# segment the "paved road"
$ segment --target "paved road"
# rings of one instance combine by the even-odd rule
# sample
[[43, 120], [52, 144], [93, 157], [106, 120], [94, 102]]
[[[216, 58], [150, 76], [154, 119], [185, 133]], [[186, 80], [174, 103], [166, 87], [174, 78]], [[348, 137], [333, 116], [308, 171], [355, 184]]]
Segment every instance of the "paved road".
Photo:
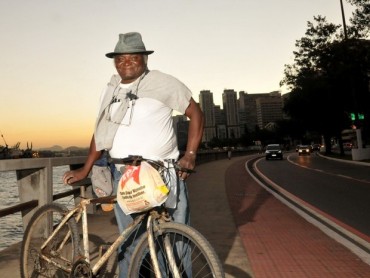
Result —
[[370, 204], [369, 200], [370, 192], [370, 167], [366, 166], [346, 163], [326, 159], [313, 154], [309, 156], [299, 156], [295, 153], [286, 156], [288, 158], [282, 161], [262, 160], [257, 164], [258, 169], [275, 183], [289, 192], [340, 222], [354, 229], [368, 239], [370, 236], [370, 223], [369, 218]]

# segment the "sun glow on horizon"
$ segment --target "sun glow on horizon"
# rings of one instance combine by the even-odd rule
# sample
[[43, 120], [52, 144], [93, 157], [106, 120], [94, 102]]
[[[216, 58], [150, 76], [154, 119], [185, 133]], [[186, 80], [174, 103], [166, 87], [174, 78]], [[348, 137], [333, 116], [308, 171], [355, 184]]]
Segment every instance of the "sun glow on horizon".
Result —
[[[137, 31], [142, 34], [147, 48], [155, 51], [149, 58], [149, 68], [173, 75], [190, 88], [196, 101], [201, 90], [209, 90], [213, 93], [215, 105], [222, 105], [222, 93], [225, 88], [252, 93], [264, 93], [280, 90], [279, 83], [283, 77], [284, 65], [292, 62], [295, 41], [304, 36], [309, 21], [319, 14], [326, 17], [329, 22], [342, 25], [340, 4], [337, 0], [326, 0], [294, 1], [288, 0], [272, 1], [229, 1], [225, 0], [209, 1], [113, 1], [112, 6], [98, 0], [62, 1], [49, 1], [45, 0], [23, 1], [0, 1], [0, 31], [2, 35], [0, 74], [1, 78], [0, 89], [0, 132], [4, 137], [0, 139], [0, 145], [13, 146], [20, 142], [20, 149], [27, 149], [27, 142], [37, 149], [59, 145], [64, 148], [69, 146], [88, 147], [93, 133], [101, 91], [115, 72], [112, 60], [105, 57], [105, 53], [112, 51], [117, 41], [119, 33]], [[351, 5], [344, 3], [348, 24], [351, 13]], [[146, 14], [141, 20], [137, 20], [137, 14]], [[128, 6], [130, 12], [122, 16]]]

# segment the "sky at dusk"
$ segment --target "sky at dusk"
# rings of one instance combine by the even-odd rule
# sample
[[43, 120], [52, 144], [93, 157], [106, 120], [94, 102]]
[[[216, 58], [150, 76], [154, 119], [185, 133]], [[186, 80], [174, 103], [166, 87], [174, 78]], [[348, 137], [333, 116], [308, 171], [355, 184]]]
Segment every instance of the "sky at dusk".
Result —
[[[284, 88], [278, 86], [283, 76], [284, 64], [292, 64], [295, 41], [303, 37], [307, 27], [307, 21], [313, 21], [313, 16], [324, 15], [330, 23], [342, 24], [340, 0], [180, 0], [113, 0], [2, 0], [0, 4], [1, 61], [0, 66], [0, 134], [0, 145], [4, 145], [4, 138], [10, 147], [21, 141], [20, 148], [26, 148], [27, 142], [32, 143], [34, 149], [56, 145], [67, 146], [88, 146], [93, 132], [100, 94], [115, 70], [111, 59], [105, 58], [105, 53], [113, 51], [119, 34], [134, 31], [141, 32], [147, 49], [156, 51], [148, 58], [149, 69], [156, 69], [175, 76], [183, 82], [192, 90], [194, 99], [198, 102], [200, 90], [210, 90], [214, 95], [215, 104], [221, 105], [221, 98], [224, 88], [253, 93], [265, 93], [278, 90], [285, 94]], [[347, 23], [353, 8], [343, 0]]]

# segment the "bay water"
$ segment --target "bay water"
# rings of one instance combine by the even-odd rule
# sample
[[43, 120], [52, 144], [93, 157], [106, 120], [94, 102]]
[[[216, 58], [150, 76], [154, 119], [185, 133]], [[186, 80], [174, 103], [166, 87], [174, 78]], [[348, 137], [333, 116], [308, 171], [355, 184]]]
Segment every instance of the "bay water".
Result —
[[[21, 214], [20, 212], [13, 214], [0, 218], [0, 251], [6, 248], [12, 244], [16, 243], [22, 240], [23, 234], [23, 228]], [[16, 180], [16, 171], [9, 171], [7, 172], [0, 172], [0, 209], [19, 204], [18, 188]], [[62, 183], [62, 177], [64, 173], [69, 170], [69, 166], [59, 166], [53, 168], [53, 192], [54, 194], [70, 190], [72, 187], [67, 186]], [[69, 196], [62, 199], [56, 201], [65, 205], [72, 204], [73, 206], [73, 196]]]

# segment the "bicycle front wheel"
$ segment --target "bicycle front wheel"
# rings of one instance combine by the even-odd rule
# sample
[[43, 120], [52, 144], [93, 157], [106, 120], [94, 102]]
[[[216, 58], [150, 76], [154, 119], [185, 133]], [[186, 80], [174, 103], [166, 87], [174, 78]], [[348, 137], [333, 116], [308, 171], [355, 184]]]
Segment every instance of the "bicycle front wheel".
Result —
[[[160, 270], [163, 277], [175, 277], [171, 264], [174, 258], [177, 270], [181, 277], [206, 277], [221, 278], [225, 276], [220, 262], [216, 253], [208, 241], [197, 231], [191, 227], [183, 224], [172, 222], [160, 223], [154, 234], [154, 241]], [[133, 253], [131, 262], [129, 268], [129, 273], [128, 277], [136, 278], [137, 277], [155, 277], [154, 270], [149, 252], [148, 234], [146, 232], [139, 241]]]
[[[49, 204], [39, 208], [32, 217], [25, 231], [22, 245], [20, 263], [21, 278], [48, 277], [70, 277], [67, 273], [71, 271], [72, 264], [78, 253], [79, 237], [76, 221], [72, 216], [64, 225], [61, 225], [61, 221], [67, 211], [64, 206], [57, 204]], [[41, 247], [49, 237], [56, 229], [59, 229], [44, 248]]]

